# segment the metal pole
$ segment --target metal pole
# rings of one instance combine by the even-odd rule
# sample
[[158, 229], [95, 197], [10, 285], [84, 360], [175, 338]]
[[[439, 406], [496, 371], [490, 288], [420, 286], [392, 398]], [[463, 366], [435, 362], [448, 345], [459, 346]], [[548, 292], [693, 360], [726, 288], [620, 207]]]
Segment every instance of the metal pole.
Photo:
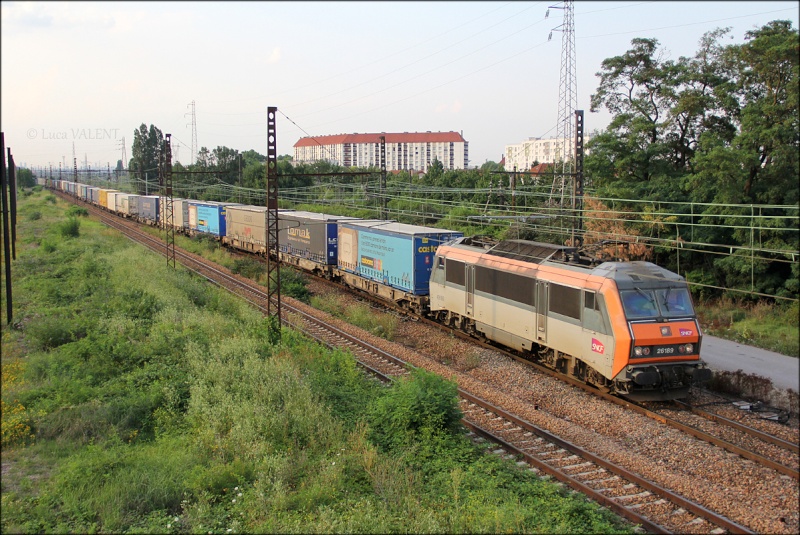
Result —
[[9, 158], [8, 164], [10, 200], [11, 232], [11, 246], [12, 260], [16, 259], [15, 249], [16, 235], [16, 168], [14, 160], [9, 148], [8, 158]]
[[[13, 316], [12, 305], [12, 291], [11, 270], [10, 247], [8, 201], [7, 202], [6, 155], [4, 137], [4, 133], [0, 133], [0, 152], [2, 155], [2, 174], [0, 187], [2, 200], [3, 236], [3, 242], [6, 288], [7, 322], [11, 325]], [[9, 147], [8, 154], [10, 159], [11, 152]]]
[[277, 107], [268, 107], [267, 120], [267, 167], [266, 194], [267, 252], [266, 256], [268, 296], [267, 307], [270, 335], [273, 342], [277, 343], [281, 336], [281, 286], [279, 260], [278, 195], [277, 152], [276, 129], [276, 121]]

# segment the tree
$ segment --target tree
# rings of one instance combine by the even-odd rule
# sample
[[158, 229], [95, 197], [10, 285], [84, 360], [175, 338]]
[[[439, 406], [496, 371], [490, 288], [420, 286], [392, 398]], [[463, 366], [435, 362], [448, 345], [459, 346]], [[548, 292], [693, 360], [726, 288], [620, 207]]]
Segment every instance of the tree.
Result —
[[[631, 51], [603, 61], [598, 90], [592, 97], [592, 112], [604, 107], [614, 115], [608, 128], [588, 141], [585, 171], [600, 197], [717, 203], [685, 219], [686, 223], [712, 223], [695, 229], [695, 242], [736, 246], [752, 244], [749, 204], [796, 205], [800, 199], [800, 117], [798, 103], [800, 47], [797, 30], [787, 21], [775, 21], [747, 33], [744, 45], [723, 45], [720, 40], [730, 30], [718, 29], [702, 36], [697, 53], [691, 58], [681, 57], [677, 62], [663, 61], [656, 39], [633, 39]], [[771, 261], [770, 253], [763, 253], [758, 264], [742, 250], [739, 254], [711, 259], [705, 255], [689, 268], [693, 278], [720, 286], [737, 287], [754, 280], [755, 291], [775, 295], [791, 295], [799, 285], [796, 264]], [[769, 244], [775, 258], [787, 258], [780, 251], [797, 251], [798, 234], [786, 231], [796, 225], [796, 218], [777, 218], [770, 228], [759, 229], [759, 243]], [[738, 214], [731, 204], [745, 204]]]
[[159, 156], [162, 148], [163, 136], [161, 130], [151, 124], [149, 130], [143, 122], [140, 127], [134, 131], [134, 139], [132, 147], [132, 157], [129, 168], [135, 171], [139, 184], [138, 193], [150, 193], [151, 189], [157, 187], [158, 179]]
[[[633, 181], [646, 186], [650, 180], [670, 174], [669, 147], [663, 136], [663, 122], [667, 120], [671, 103], [674, 99], [677, 71], [673, 61], [662, 61], [657, 39], [634, 38], [632, 42], [633, 48], [623, 55], [607, 59], [602, 62], [602, 71], [597, 74], [601, 79], [597, 92], [591, 96], [591, 111], [596, 112], [603, 106], [614, 115], [605, 135], [593, 139], [588, 146], [592, 151], [599, 150], [608, 160], [603, 164], [611, 167], [609, 180]], [[636, 195], [647, 195], [645, 187]]]
[[18, 188], [32, 187], [36, 185], [36, 181], [34, 176], [31, 170], [26, 168], [17, 168], [15, 174], [16, 184]]

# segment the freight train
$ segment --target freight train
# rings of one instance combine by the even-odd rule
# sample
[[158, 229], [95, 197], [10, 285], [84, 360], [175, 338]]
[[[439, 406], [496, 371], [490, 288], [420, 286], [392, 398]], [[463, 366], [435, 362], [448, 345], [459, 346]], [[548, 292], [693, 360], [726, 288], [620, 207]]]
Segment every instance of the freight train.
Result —
[[[490, 343], [503, 347], [605, 391], [642, 401], [685, 398], [691, 386], [708, 382], [712, 374], [700, 357], [702, 334], [685, 279], [649, 262], [586, 262], [574, 248], [521, 240], [495, 241], [444, 229], [291, 210], [279, 210], [279, 258], [281, 262], [346, 285]], [[190, 235], [207, 233], [233, 249], [267, 255], [266, 207], [182, 199], [173, 199], [171, 223], [176, 231]], [[163, 198], [128, 194], [69, 182], [39, 179], [39, 184], [65, 192], [124, 217], [134, 218], [146, 224], [163, 226], [166, 221]]]

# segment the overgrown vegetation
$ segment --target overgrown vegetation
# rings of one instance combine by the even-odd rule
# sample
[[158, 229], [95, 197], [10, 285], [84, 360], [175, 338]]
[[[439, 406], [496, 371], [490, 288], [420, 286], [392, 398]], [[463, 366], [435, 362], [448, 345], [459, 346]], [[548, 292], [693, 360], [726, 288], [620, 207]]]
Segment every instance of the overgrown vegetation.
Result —
[[[471, 444], [460, 431], [453, 384], [424, 371], [387, 389], [363, 376], [348, 353], [326, 349], [291, 331], [284, 331], [280, 344], [270, 343], [264, 318], [239, 300], [180, 270], [168, 270], [160, 258], [86, 219], [76, 237], [63, 240], [58, 227], [65, 210], [37, 193], [20, 201], [19, 252], [14, 266], [15, 324], [2, 330], [2, 531], [10, 533], [70, 532], [159, 533], [295, 532], [428, 533], [485, 532], [623, 533], [632, 531], [603, 509]], [[29, 210], [40, 211], [40, 220], [24, 217]]]
[[777, 306], [765, 303], [745, 304], [735, 302], [728, 298], [707, 302], [701, 302], [696, 305], [705, 333], [745, 344], [759, 347], [791, 356], [800, 357], [800, 312], [797, 301]]
[[310, 304], [315, 308], [323, 310], [336, 317], [340, 318], [373, 334], [392, 341], [397, 330], [398, 318], [390, 314], [376, 314], [373, 308], [367, 304], [361, 303], [353, 305], [344, 305], [338, 295], [332, 294], [321, 297], [316, 296], [310, 297]]

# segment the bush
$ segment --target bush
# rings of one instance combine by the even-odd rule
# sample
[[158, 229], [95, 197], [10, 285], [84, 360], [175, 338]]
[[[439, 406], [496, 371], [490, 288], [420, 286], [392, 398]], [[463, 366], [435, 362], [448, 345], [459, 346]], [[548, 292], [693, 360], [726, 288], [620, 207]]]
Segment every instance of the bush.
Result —
[[423, 433], [456, 433], [460, 428], [460, 421], [462, 414], [458, 406], [459, 402], [456, 384], [441, 377], [434, 373], [421, 369], [415, 369], [410, 378], [405, 378], [394, 384], [386, 396], [378, 399], [372, 407], [370, 421], [372, 432], [371, 439], [387, 451], [412, 444]]
[[311, 297], [311, 293], [307, 288], [307, 282], [305, 276], [301, 273], [289, 268], [281, 269], [280, 271], [282, 291], [284, 294], [299, 300], [303, 302], [308, 303]]
[[35, 221], [41, 219], [42, 215], [41, 212], [37, 211], [32, 211], [27, 214], [27, 219], [30, 221]]
[[79, 229], [80, 227], [80, 223], [75, 217], [70, 217], [63, 222], [57, 227], [60, 235], [66, 238], [74, 238], [80, 235]]
[[65, 318], [54, 316], [56, 317], [44, 317], [32, 322], [26, 327], [26, 331], [35, 341], [38, 347], [45, 350], [51, 349], [73, 341], [75, 340], [72, 327], [69, 322]]
[[47, 239], [43, 239], [41, 243], [42, 250], [46, 253], [51, 253], [56, 251], [57, 247], [57, 245], [55, 241]]
[[233, 266], [231, 269], [232, 273], [241, 275], [241, 276], [252, 279], [256, 279], [259, 275], [265, 271], [264, 263], [256, 259], [250, 258], [238, 258], [234, 260]]
[[67, 209], [66, 214], [69, 217], [79, 217], [81, 216], [86, 217], [89, 215], [87, 209], [83, 207], [75, 206], [77, 205], [72, 205]]

